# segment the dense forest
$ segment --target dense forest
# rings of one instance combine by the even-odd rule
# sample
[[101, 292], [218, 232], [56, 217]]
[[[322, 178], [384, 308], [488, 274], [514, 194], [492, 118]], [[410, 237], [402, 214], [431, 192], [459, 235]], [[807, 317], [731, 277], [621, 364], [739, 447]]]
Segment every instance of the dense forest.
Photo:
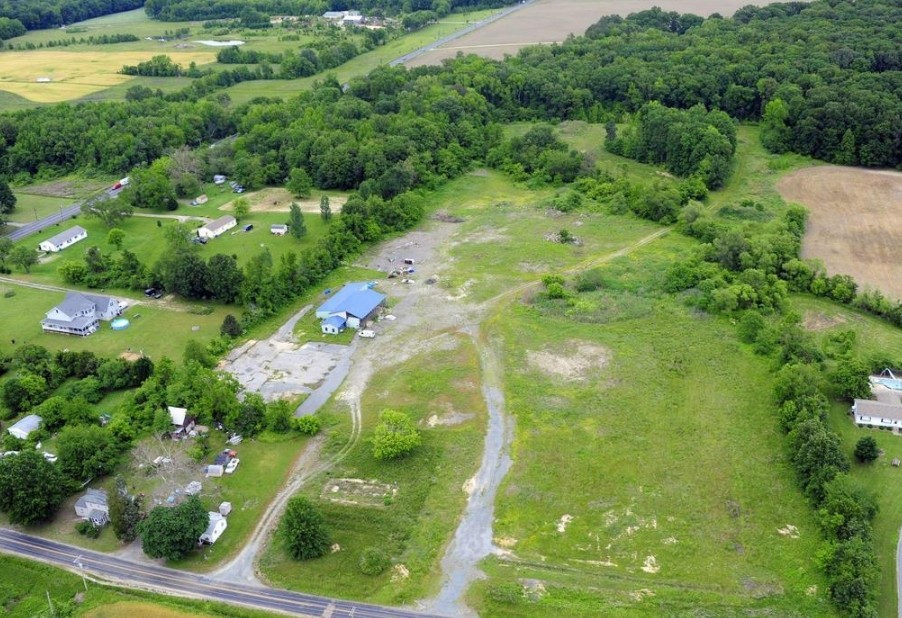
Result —
[[18, 21], [28, 30], [51, 28], [74, 23], [80, 21], [104, 15], [140, 8], [145, 3], [141, 0], [0, 0], [0, 17], [6, 17]]
[[441, 16], [457, 10], [470, 10], [500, 7], [513, 2], [509, 0], [285, 0], [223, 0], [213, 3], [206, 0], [146, 0], [145, 7], [147, 14], [153, 18], [166, 21], [204, 20], [241, 17], [247, 12], [260, 13], [266, 15], [320, 15], [327, 11], [358, 10], [368, 15], [389, 16], [403, 13], [432, 12]]

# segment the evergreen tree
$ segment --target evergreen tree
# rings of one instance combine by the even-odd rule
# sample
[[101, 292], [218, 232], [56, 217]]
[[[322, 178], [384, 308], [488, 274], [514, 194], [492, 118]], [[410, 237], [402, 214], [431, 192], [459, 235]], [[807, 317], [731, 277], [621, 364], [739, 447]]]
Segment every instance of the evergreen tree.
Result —
[[307, 232], [306, 225], [303, 218], [303, 214], [300, 209], [297, 203], [292, 202], [290, 209], [290, 215], [288, 223], [290, 232], [293, 237], [299, 240], [306, 236]]
[[0, 215], [13, 213], [17, 200], [6, 179], [0, 176]]
[[322, 516], [308, 499], [302, 496], [296, 496], [291, 499], [279, 525], [279, 532], [290, 555], [297, 560], [307, 560], [322, 556], [329, 550], [330, 540]]
[[332, 217], [329, 198], [327, 195], [322, 195], [320, 202], [320, 209], [321, 217], [324, 222], [329, 222]]

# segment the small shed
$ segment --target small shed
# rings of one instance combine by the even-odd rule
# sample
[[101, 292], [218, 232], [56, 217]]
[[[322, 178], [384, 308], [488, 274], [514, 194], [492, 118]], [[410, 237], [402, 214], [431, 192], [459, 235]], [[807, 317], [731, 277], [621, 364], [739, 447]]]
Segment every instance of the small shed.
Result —
[[899, 458], [894, 458], [892, 461], [892, 466], [895, 467], [900, 467], [900, 464], [902, 464], [902, 460], [901, 462]]
[[42, 417], [32, 414], [21, 419], [13, 425], [8, 428], [7, 430], [10, 435], [23, 440], [27, 439], [30, 434], [38, 429], [42, 421]]
[[196, 205], [202, 205], [207, 203], [208, 201], [208, 196], [205, 194], [201, 194], [192, 201]]
[[347, 322], [346, 319], [338, 315], [334, 315], [322, 321], [321, 327], [323, 334], [338, 334], [345, 330]]
[[230, 514], [232, 510], [232, 506], [230, 502], [223, 502], [219, 505], [218, 510], [221, 515], [226, 516]]
[[224, 467], [221, 465], [214, 464], [206, 466], [205, 473], [206, 477], [222, 477], [224, 473]]
[[284, 224], [271, 224], [271, 232], [273, 235], [282, 236], [286, 234], [288, 230], [288, 226]]

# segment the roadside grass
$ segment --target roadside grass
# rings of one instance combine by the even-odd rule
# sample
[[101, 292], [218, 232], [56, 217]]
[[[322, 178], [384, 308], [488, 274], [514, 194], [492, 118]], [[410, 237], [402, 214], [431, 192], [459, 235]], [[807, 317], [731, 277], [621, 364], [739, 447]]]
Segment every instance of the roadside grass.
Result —
[[[889, 431], [856, 427], [849, 415], [850, 402], [835, 402], [830, 413], [830, 426], [841, 437], [848, 456], [853, 463], [852, 474], [862, 485], [876, 494], [880, 509], [873, 523], [875, 545], [881, 571], [880, 585], [878, 591], [880, 616], [895, 617], [898, 611], [896, 573], [896, 560], [900, 531], [899, 513], [902, 513], [902, 470], [890, 466], [894, 458], [902, 458], [902, 438]], [[902, 349], [902, 330], [873, 317], [826, 300], [808, 296], [794, 295], [791, 304], [809, 325], [817, 325], [814, 334], [822, 341], [832, 333], [852, 329], [856, 334], [855, 351], [865, 359], [874, 355], [892, 356]], [[855, 462], [853, 453], [856, 442], [863, 436], [873, 436], [884, 453], [874, 463], [862, 465]]]
[[[131, 307], [123, 315], [130, 320], [129, 328], [115, 332], [107, 322], [101, 322], [101, 328], [89, 338], [46, 333], [41, 330], [40, 323], [46, 312], [64, 299], [65, 293], [34, 289], [0, 282], [0, 315], [4, 316], [0, 323], [0, 354], [9, 355], [15, 348], [25, 344], [41, 345], [52, 351], [66, 349], [75, 351], [90, 350], [101, 356], [114, 357], [126, 352], [143, 353], [156, 361], [165, 356], [180, 362], [188, 340], [195, 339], [205, 344], [219, 335], [219, 329], [226, 313], [237, 311], [233, 307], [215, 306], [210, 315], [200, 315], [153, 306], [153, 301]], [[15, 295], [7, 298], [2, 294], [9, 290], [15, 291]]]
[[102, 173], [89, 175], [71, 174], [49, 181], [33, 183], [16, 187], [16, 192], [38, 196], [42, 196], [75, 200], [92, 196], [113, 185], [119, 177]]
[[72, 203], [72, 199], [40, 195], [25, 193], [20, 190], [16, 190], [15, 193], [17, 200], [15, 209], [7, 218], [10, 222], [25, 223], [30, 223], [58, 212], [63, 208], [70, 206]]
[[5, 616], [12, 618], [31, 618], [54, 615], [49, 611], [47, 599], [48, 593], [56, 608], [71, 601], [79, 593], [83, 593], [83, 602], [76, 608], [77, 615], [93, 618], [116, 618], [132, 616], [139, 614], [148, 618], [208, 618], [214, 616], [236, 618], [255, 618], [274, 615], [268, 613], [206, 601], [198, 601], [109, 586], [91, 581], [85, 585], [81, 576], [76, 573], [16, 557], [4, 555], [2, 561], [4, 568], [0, 569], [0, 596]]
[[[737, 342], [728, 320], [694, 313], [657, 291], [663, 265], [679, 257], [690, 244], [668, 237], [604, 266], [605, 286], [600, 292], [579, 295], [574, 303], [542, 300], [503, 308], [483, 326], [500, 344], [505, 367], [506, 409], [516, 419], [513, 465], [499, 492], [494, 533], [503, 557], [488, 562], [491, 577], [470, 596], [485, 615], [655, 615], [679, 613], [690, 607], [713, 607], [718, 615], [741, 615], [753, 609], [795, 616], [831, 616], [823, 579], [812, 560], [822, 541], [812, 513], [795, 485], [769, 398], [773, 388], [768, 363]], [[545, 590], [529, 593], [531, 603], [521, 593], [522, 577], [534, 577]], [[777, 532], [788, 524], [798, 527], [800, 538], [790, 538]]]
[[[273, 584], [319, 594], [354, 598], [380, 603], [403, 604], [436, 592], [440, 582], [439, 561], [466, 503], [466, 494], [460, 489], [476, 469], [481, 456], [486, 413], [479, 386], [479, 361], [474, 344], [463, 335], [450, 335], [437, 350], [417, 356], [404, 363], [383, 370], [375, 376], [362, 401], [363, 436], [348, 456], [325, 479], [358, 478], [390, 485], [398, 490], [392, 499], [374, 498], [372, 506], [340, 504], [334, 498], [354, 499], [351, 495], [324, 491], [323, 482], [311, 483], [305, 491], [317, 502], [339, 551], [310, 562], [290, 561], [278, 541], [269, 545], [261, 560], [261, 570]], [[369, 440], [378, 421], [378, 414], [387, 407], [408, 413], [422, 431], [423, 443], [410, 457], [383, 463], [373, 458]], [[341, 448], [349, 429], [345, 404], [334, 401], [321, 413], [329, 425], [330, 441], [327, 448]], [[403, 565], [408, 575], [398, 566], [375, 576], [364, 575], [358, 566], [362, 550], [375, 546], [389, 555], [394, 565]], [[454, 413], [466, 415], [459, 424], [429, 426], [429, 418], [448, 419]]]

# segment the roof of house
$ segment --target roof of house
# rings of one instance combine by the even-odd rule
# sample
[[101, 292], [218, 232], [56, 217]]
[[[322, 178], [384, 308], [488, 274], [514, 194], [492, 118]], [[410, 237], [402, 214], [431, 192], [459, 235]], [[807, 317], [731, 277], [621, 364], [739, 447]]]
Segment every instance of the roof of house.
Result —
[[857, 415], [864, 416], [884, 418], [894, 420], [902, 420], [902, 405], [885, 403], [871, 400], [855, 399], [854, 404], [854, 410]]
[[271, 226], [271, 230], [287, 230], [289, 227], [285, 224], [272, 224]]
[[317, 309], [317, 312], [340, 313], [346, 313], [362, 319], [371, 312], [385, 300], [385, 296], [372, 290], [367, 282], [353, 282], [346, 284], [343, 288]]
[[54, 308], [69, 316], [73, 316], [78, 313], [95, 309], [103, 309], [109, 306], [113, 301], [112, 297], [83, 293], [73, 293], [69, 292], [62, 302]]
[[206, 224], [202, 227], [208, 230], [213, 231], [217, 230], [225, 226], [229, 225], [233, 225], [237, 224], [237, 220], [233, 216], [229, 215], [225, 215], [217, 219]]
[[89, 316], [81, 316], [70, 320], [59, 320], [48, 318], [46, 318], [41, 322], [42, 326], [66, 328], [71, 329], [82, 330], [98, 321], [97, 318]]
[[187, 413], [187, 409], [178, 407], [168, 406], [168, 411], [171, 417], [173, 425], [184, 426], [185, 420]]
[[328, 19], [341, 19], [346, 15], [346, 11], [326, 11], [322, 16], [323, 18]]
[[45, 241], [58, 246], [67, 242], [76, 237], [87, 233], [85, 229], [80, 226], [75, 226], [50, 238]]
[[346, 323], [346, 319], [340, 316], [336, 315], [328, 318], [324, 320], [323, 324], [333, 326], [337, 329], [345, 328]]
[[19, 430], [27, 434], [38, 429], [42, 421], [41, 417], [35, 414], [31, 414], [24, 417], [8, 428], [8, 431], [15, 429]]
[[101, 505], [106, 506], [108, 503], [108, 496], [106, 491], [102, 489], [88, 489], [85, 494], [78, 498], [75, 504], [75, 508], [82, 508], [87, 507], [89, 502], [96, 506], [97, 505]]

